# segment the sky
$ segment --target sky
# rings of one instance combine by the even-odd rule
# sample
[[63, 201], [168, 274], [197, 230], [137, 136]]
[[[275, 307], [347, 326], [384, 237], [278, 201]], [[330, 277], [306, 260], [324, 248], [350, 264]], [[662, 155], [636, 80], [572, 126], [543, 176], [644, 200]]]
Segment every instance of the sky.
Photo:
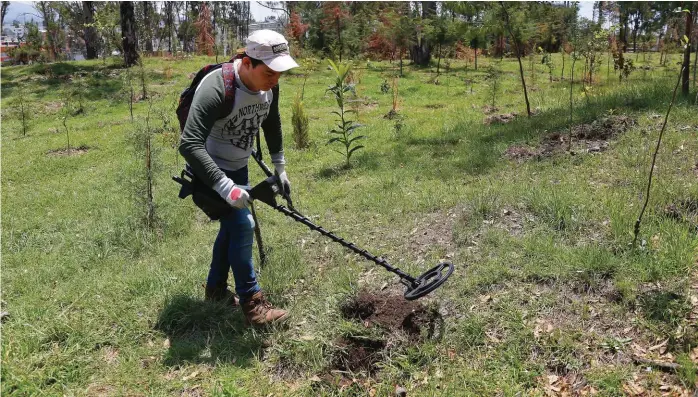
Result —
[[[25, 17], [28, 21], [32, 16], [30, 15], [20, 15], [23, 13], [27, 13], [38, 14], [30, 1], [11, 1], [5, 20], [7, 24], [11, 23], [14, 18], [22, 23]], [[259, 5], [257, 1], [252, 1], [250, 6], [252, 14], [255, 20], [262, 21], [266, 16], [274, 15], [278, 17], [282, 15], [283, 12], [271, 10], [260, 5]], [[594, 1], [580, 1], [580, 16], [590, 19], [592, 18]]]

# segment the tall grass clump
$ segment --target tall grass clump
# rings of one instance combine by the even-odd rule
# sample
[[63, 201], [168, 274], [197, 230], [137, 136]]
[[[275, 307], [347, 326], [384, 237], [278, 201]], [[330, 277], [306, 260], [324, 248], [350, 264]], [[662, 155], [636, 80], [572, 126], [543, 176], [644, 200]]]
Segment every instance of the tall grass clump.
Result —
[[132, 183], [130, 192], [136, 209], [137, 217], [140, 225], [148, 232], [152, 232], [157, 228], [159, 223], [156, 213], [156, 208], [154, 200], [154, 196], [155, 174], [159, 168], [157, 157], [159, 150], [157, 145], [154, 145], [153, 138], [153, 131], [150, 125], [150, 119], [152, 107], [152, 102], [150, 102], [148, 112], [144, 120], [135, 122], [129, 140], [134, 154], [135, 164], [129, 179]]
[[303, 93], [299, 92], [295, 96], [291, 107], [292, 113], [293, 137], [296, 148], [301, 149], [306, 149], [309, 145], [309, 119], [304, 108], [303, 97]]

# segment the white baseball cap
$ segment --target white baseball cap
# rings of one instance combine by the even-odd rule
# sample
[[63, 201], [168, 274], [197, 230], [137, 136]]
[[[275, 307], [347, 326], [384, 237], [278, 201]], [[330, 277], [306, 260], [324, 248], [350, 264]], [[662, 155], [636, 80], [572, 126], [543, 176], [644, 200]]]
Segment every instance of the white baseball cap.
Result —
[[271, 30], [259, 30], [252, 33], [246, 40], [246, 46], [245, 51], [248, 56], [262, 61], [270, 68], [277, 72], [282, 72], [299, 66], [290, 55], [289, 50], [288, 42], [283, 35]]

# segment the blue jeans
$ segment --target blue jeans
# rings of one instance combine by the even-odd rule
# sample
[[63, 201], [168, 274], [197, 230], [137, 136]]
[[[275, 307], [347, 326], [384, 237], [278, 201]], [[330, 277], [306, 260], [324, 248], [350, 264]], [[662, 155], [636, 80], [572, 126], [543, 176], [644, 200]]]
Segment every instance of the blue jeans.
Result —
[[[212, 261], [207, 280], [209, 286], [227, 284], [229, 268], [232, 271], [235, 283], [235, 291], [243, 302], [259, 290], [253, 263], [252, 251], [254, 231], [254, 220], [249, 209], [233, 209], [230, 214], [220, 219], [220, 229], [213, 247]], [[248, 185], [248, 167], [235, 171], [224, 170], [226, 175], [239, 185]]]

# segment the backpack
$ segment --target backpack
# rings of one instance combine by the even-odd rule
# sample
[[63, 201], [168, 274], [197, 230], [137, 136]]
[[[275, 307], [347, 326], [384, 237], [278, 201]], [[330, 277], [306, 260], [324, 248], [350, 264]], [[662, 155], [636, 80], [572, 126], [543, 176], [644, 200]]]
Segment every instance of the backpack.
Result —
[[238, 55], [227, 62], [223, 63], [207, 65], [198, 71], [188, 88], [183, 91], [180, 96], [178, 106], [176, 110], [177, 117], [180, 125], [180, 131], [184, 130], [189, 111], [197, 88], [205, 76], [211, 72], [222, 68], [223, 77], [225, 88], [225, 102], [232, 113], [235, 95], [235, 73], [233, 65], [233, 61], [242, 57]]

